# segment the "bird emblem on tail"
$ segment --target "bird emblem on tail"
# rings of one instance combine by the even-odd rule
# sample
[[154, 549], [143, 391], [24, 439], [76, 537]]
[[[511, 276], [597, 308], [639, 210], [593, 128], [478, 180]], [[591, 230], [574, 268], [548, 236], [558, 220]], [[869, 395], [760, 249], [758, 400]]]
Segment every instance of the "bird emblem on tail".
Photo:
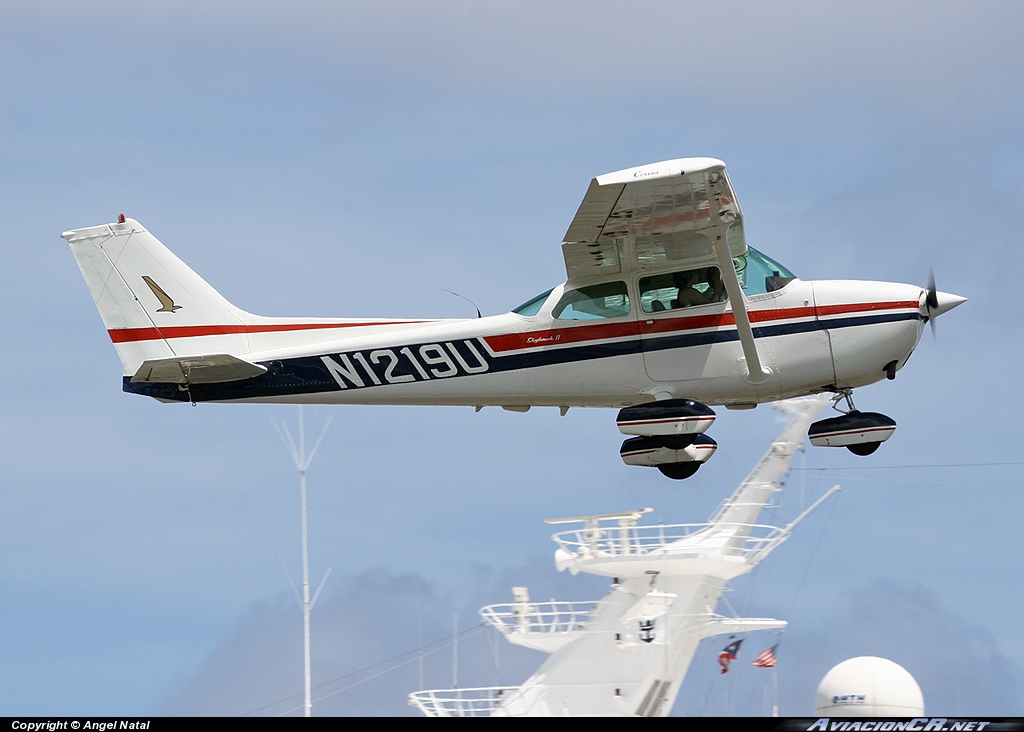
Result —
[[171, 297], [167, 295], [165, 291], [152, 279], [148, 276], [143, 275], [142, 278], [160, 302], [162, 307], [154, 312], [173, 312], [183, 307], [175, 304]]

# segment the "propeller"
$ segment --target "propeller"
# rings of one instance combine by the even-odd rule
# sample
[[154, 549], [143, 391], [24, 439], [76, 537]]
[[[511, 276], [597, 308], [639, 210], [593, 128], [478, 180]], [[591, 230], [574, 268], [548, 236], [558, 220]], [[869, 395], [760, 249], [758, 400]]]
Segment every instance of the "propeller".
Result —
[[925, 302], [927, 315], [932, 333], [933, 341], [937, 341], [937, 335], [935, 322], [935, 318], [938, 314], [939, 303], [933, 267], [929, 268], [929, 273], [928, 288]]
[[930, 267], [928, 287], [924, 303], [926, 316], [930, 324], [933, 338], [936, 338], [935, 318], [965, 302], [966, 298], [961, 296], [937, 291], [934, 272]]

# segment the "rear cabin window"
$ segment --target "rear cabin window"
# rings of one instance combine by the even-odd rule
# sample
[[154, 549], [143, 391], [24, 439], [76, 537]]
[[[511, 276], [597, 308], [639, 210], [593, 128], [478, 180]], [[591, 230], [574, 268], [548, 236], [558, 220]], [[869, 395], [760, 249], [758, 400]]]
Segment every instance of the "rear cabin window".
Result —
[[595, 320], [621, 317], [630, 315], [630, 306], [626, 283], [619, 281], [599, 284], [568, 291], [561, 298], [553, 311], [553, 317], [562, 320]]
[[703, 268], [662, 274], [639, 279], [641, 309], [645, 313], [652, 313], [726, 301], [727, 296], [718, 267]]

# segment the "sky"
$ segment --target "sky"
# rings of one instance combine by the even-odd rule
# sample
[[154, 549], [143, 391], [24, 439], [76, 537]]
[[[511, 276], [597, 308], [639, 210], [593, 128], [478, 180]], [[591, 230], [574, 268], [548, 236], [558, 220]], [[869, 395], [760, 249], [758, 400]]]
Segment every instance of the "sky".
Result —
[[[1016, 302], [1024, 196], [1024, 6], [1014, 2], [783, 2], [723, 5], [689, 2], [297, 2], [9, 2], [0, 11], [0, 329], [5, 345], [0, 402], [0, 715], [190, 715], [299, 714], [302, 688], [302, 619], [290, 584], [300, 573], [298, 479], [274, 422], [298, 425], [295, 406], [166, 405], [120, 392], [120, 366], [61, 232], [132, 216], [239, 307], [268, 316], [471, 317], [470, 298], [486, 314], [502, 313], [565, 279], [559, 243], [593, 175], [671, 158], [707, 155], [725, 160], [744, 212], [747, 241], [806, 279], [868, 279], [925, 284], [932, 268], [940, 288], [970, 300], [938, 321], [896, 380], [857, 390], [857, 406], [894, 416], [900, 430], [870, 459], [819, 448], [800, 456], [775, 520], [788, 521], [835, 482], [844, 487], [728, 597], [739, 613], [788, 619], [777, 674], [781, 714], [810, 715], [816, 682], [835, 664], [856, 654], [890, 657], [918, 678], [929, 713], [1024, 716], [1021, 543], [1020, 334]], [[330, 425], [308, 475], [312, 582], [332, 570], [312, 614], [314, 714], [414, 715], [405, 695], [419, 688], [516, 683], [542, 660], [478, 629], [477, 607], [510, 600], [512, 585], [529, 585], [534, 598], [597, 599], [607, 582], [556, 573], [546, 518], [652, 507], [655, 522], [702, 522], [735, 487], [782, 428], [771, 408], [721, 413], [712, 431], [721, 448], [711, 462], [684, 484], [620, 463], [612, 410], [505, 412], [494, 408], [307, 407], [308, 432]], [[674, 714], [763, 714], [771, 672], [745, 667], [718, 679], [718, 639], [702, 644]], [[762, 633], [746, 643], [751, 657], [776, 638]]]

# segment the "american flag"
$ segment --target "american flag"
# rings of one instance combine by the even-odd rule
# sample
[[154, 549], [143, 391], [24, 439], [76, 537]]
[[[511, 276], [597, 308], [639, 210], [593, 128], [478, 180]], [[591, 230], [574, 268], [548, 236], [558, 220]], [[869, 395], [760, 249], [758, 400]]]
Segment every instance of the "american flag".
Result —
[[730, 662], [736, 660], [740, 646], [744, 639], [739, 639], [729, 644], [719, 655], [718, 660], [722, 668], [721, 674], [724, 674], [728, 672]]
[[771, 668], [775, 666], [777, 658], [776, 651], [778, 644], [775, 645], [763, 651], [751, 662], [753, 666], [764, 668]]

